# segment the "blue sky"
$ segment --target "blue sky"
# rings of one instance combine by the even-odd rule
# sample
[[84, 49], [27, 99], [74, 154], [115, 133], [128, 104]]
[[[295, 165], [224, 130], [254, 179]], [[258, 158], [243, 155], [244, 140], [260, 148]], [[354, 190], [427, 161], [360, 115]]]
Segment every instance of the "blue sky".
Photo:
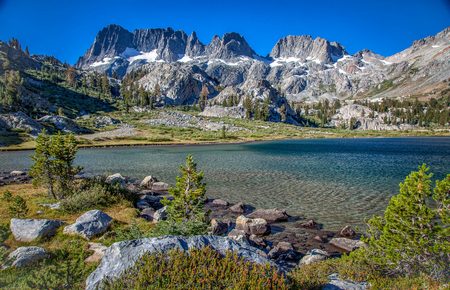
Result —
[[271, 0], [251, 1], [239, 0], [217, 1], [198, 1], [156, 0], [152, 1], [122, 0], [97, 1], [73, 0], [0, 0], [0, 40], [6, 40], [12, 37], [18, 38], [24, 46], [28, 45], [31, 53], [53, 55], [62, 60], [73, 64], [89, 47], [98, 31], [103, 27], [112, 23], [118, 24], [130, 30], [137, 28], [173, 27], [190, 33], [196, 31], [201, 41], [207, 44], [214, 35], [233, 31], [241, 33], [258, 54], [267, 55], [278, 39], [286, 35], [297, 35], [308, 34], [314, 37], [319, 36], [342, 43], [351, 54], [366, 47], [383, 55], [389, 55], [408, 47], [413, 41], [438, 32], [450, 25], [450, 0], [389, 0], [368, 1], [323, 0], [305, 1]]

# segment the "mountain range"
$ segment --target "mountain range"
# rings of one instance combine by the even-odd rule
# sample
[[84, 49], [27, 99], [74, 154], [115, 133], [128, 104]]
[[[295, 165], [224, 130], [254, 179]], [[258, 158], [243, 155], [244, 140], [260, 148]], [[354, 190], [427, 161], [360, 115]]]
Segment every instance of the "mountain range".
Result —
[[214, 36], [209, 44], [202, 43], [194, 32], [188, 36], [184, 31], [171, 29], [138, 29], [131, 32], [120, 26], [112, 24], [99, 31], [92, 45], [76, 64], [77, 69], [102, 72], [120, 79], [133, 71], [141, 71], [137, 83], [146, 90], [154, 90], [156, 86], [160, 87], [163, 96], [162, 103], [177, 105], [193, 103], [198, 99], [203, 85], [208, 88], [209, 98], [218, 102], [235, 95], [240, 96], [247, 95], [261, 100], [271, 94], [276, 94], [290, 101], [316, 101], [322, 99], [354, 99], [369, 98], [373, 100], [384, 98], [438, 98], [448, 93], [450, 78], [450, 26], [437, 34], [415, 41], [409, 48], [390, 56], [382, 56], [370, 50], [363, 50], [352, 54], [348, 53], [342, 44], [319, 37], [314, 38], [308, 35], [296, 36], [287, 36], [279, 40], [267, 56], [258, 55], [239, 33], [226, 33], [222, 37]]

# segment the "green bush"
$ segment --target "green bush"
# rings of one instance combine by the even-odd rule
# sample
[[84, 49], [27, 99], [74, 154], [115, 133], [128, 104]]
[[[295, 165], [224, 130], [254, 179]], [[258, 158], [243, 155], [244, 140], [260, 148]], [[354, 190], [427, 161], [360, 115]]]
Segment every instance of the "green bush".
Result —
[[397, 275], [409, 277], [424, 275], [437, 279], [449, 279], [449, 255], [450, 251], [449, 230], [449, 223], [450, 209], [449, 205], [450, 181], [450, 173], [443, 181], [437, 181], [434, 190], [432, 190], [431, 174], [428, 174], [429, 168], [422, 164], [417, 171], [410, 174], [400, 186], [400, 193], [392, 197], [383, 216], [376, 216], [368, 221], [368, 237], [363, 240], [369, 245], [351, 254], [352, 258], [367, 264], [376, 270], [389, 275]]
[[223, 258], [215, 251], [207, 247], [199, 250], [195, 248], [188, 253], [177, 250], [172, 251], [168, 254], [144, 255], [139, 261], [136, 266], [124, 274], [117, 280], [105, 284], [105, 289], [288, 289], [288, 284], [285, 277], [269, 266], [259, 265], [244, 261], [235, 254], [229, 253]]
[[11, 192], [9, 191], [5, 191], [2, 195], [1, 200], [7, 202], [11, 202], [12, 198], [13, 197]]
[[96, 208], [104, 208], [117, 203], [125, 199], [132, 199], [132, 195], [116, 186], [106, 184], [102, 178], [95, 178], [93, 179], [85, 180], [81, 182], [71, 195], [61, 201], [61, 209], [69, 213], [73, 213]]
[[84, 261], [90, 254], [85, 251], [82, 242], [75, 240], [70, 240], [59, 250], [52, 253], [50, 258], [30, 267], [20, 268], [9, 268], [5, 270], [0, 270], [0, 289], [84, 289], [85, 280], [89, 274], [93, 270], [96, 265], [90, 264], [86, 264]]
[[8, 210], [11, 216], [15, 217], [16, 218], [24, 218], [28, 214], [29, 210], [25, 200], [20, 196], [14, 196], [10, 201]]

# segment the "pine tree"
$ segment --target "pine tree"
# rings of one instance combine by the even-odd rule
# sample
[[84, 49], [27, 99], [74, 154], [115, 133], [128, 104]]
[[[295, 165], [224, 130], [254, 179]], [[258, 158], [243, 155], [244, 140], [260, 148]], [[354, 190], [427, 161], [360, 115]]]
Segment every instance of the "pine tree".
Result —
[[186, 165], [180, 167], [181, 175], [176, 178], [176, 185], [170, 188], [169, 192], [173, 198], [172, 200], [165, 199], [161, 202], [167, 207], [168, 218], [167, 221], [159, 222], [156, 230], [163, 234], [184, 235], [192, 235], [205, 233], [207, 229], [207, 214], [204, 208], [206, 197], [206, 185], [202, 181], [204, 175], [202, 171], [197, 171], [197, 165], [194, 161], [192, 156], [188, 155], [186, 159]]
[[246, 96], [243, 102], [243, 106], [245, 110], [246, 118], [249, 119], [252, 117], [253, 111], [252, 113], [253, 108], [252, 101], [250, 97], [248, 96]]
[[21, 105], [21, 93], [23, 81], [22, 77], [20, 75], [19, 71], [11, 70], [5, 72], [5, 80], [4, 91], [2, 99], [0, 100], [2, 105], [8, 107], [12, 108], [17, 107]]
[[368, 221], [368, 236], [365, 240], [369, 246], [360, 249], [352, 255], [356, 260], [361, 258], [373, 266], [388, 272], [411, 276], [423, 273], [438, 279], [448, 275], [448, 268], [450, 245], [448, 238], [448, 231], [450, 212], [450, 173], [444, 180], [436, 182], [433, 194], [431, 186], [431, 180], [432, 174], [428, 174], [429, 168], [422, 164], [416, 172], [412, 172], [400, 186], [400, 191], [398, 195], [392, 197], [383, 216], [376, 216]]
[[199, 105], [201, 110], [203, 111], [206, 106], [208, 98], [209, 92], [209, 91], [206, 85], [204, 84], [203, 83], [199, 98]]
[[48, 195], [56, 199], [60, 199], [72, 192], [74, 176], [81, 171], [81, 167], [72, 166], [77, 152], [77, 145], [75, 137], [72, 134], [68, 135], [59, 134], [52, 136], [47, 135], [45, 131], [41, 132], [36, 139], [36, 148], [35, 153], [32, 157], [34, 163], [30, 171], [30, 176], [32, 176], [34, 186], [43, 185], [47, 187]]

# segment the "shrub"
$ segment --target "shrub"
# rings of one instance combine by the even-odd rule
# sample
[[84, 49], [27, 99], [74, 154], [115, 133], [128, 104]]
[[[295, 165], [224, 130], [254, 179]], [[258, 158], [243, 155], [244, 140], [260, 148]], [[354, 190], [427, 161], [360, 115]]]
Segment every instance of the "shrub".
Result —
[[207, 220], [208, 213], [205, 211], [204, 206], [206, 198], [206, 184], [202, 182], [203, 178], [203, 171], [198, 172], [196, 163], [194, 162], [193, 158], [190, 154], [186, 159], [186, 166], [180, 166], [181, 176], [177, 177], [175, 187], [169, 188], [169, 193], [173, 196], [173, 200], [164, 199], [162, 202], [167, 208], [168, 217], [166, 221], [159, 222], [153, 231], [153, 235], [194, 235], [206, 233], [208, 227]]
[[1, 199], [2, 201], [9, 202], [11, 201], [13, 196], [11, 195], [13, 194], [9, 191], [5, 191], [2, 196]]
[[391, 199], [383, 216], [376, 216], [368, 221], [368, 236], [365, 240], [368, 246], [352, 253], [351, 258], [366, 264], [375, 270], [390, 275], [397, 275], [409, 277], [415, 277], [423, 274], [436, 279], [449, 279], [449, 263], [450, 243], [448, 239], [449, 233], [449, 213], [450, 173], [443, 181], [437, 181], [433, 192], [431, 188], [431, 180], [432, 174], [428, 174], [429, 168], [422, 164], [417, 171], [410, 174], [400, 186], [400, 193]]
[[0, 245], [8, 239], [10, 232], [8, 224], [0, 224]]
[[0, 289], [83, 289], [86, 278], [96, 265], [86, 264], [83, 260], [91, 255], [84, 250], [84, 246], [80, 241], [72, 239], [63, 244], [61, 249], [51, 253], [51, 257], [31, 267], [19, 268], [12, 267], [2, 271], [0, 277]]
[[67, 212], [73, 213], [96, 208], [102, 208], [110, 206], [119, 202], [125, 199], [132, 199], [131, 195], [126, 191], [119, 188], [119, 187], [110, 185], [104, 182], [104, 179], [98, 178], [92, 179], [81, 181], [81, 182], [71, 195], [61, 201], [61, 209]]
[[207, 247], [200, 249], [194, 249], [187, 253], [177, 250], [172, 251], [167, 254], [144, 255], [139, 261], [136, 266], [121, 276], [118, 280], [106, 283], [105, 289], [288, 289], [288, 284], [284, 276], [280, 274], [274, 269], [267, 265], [260, 265], [247, 262], [232, 253], [228, 253], [225, 257], [221, 257], [217, 252]]
[[14, 196], [9, 203], [9, 208], [8, 208], [10, 215], [16, 218], [25, 218], [28, 213], [28, 207], [25, 200], [20, 196]]

